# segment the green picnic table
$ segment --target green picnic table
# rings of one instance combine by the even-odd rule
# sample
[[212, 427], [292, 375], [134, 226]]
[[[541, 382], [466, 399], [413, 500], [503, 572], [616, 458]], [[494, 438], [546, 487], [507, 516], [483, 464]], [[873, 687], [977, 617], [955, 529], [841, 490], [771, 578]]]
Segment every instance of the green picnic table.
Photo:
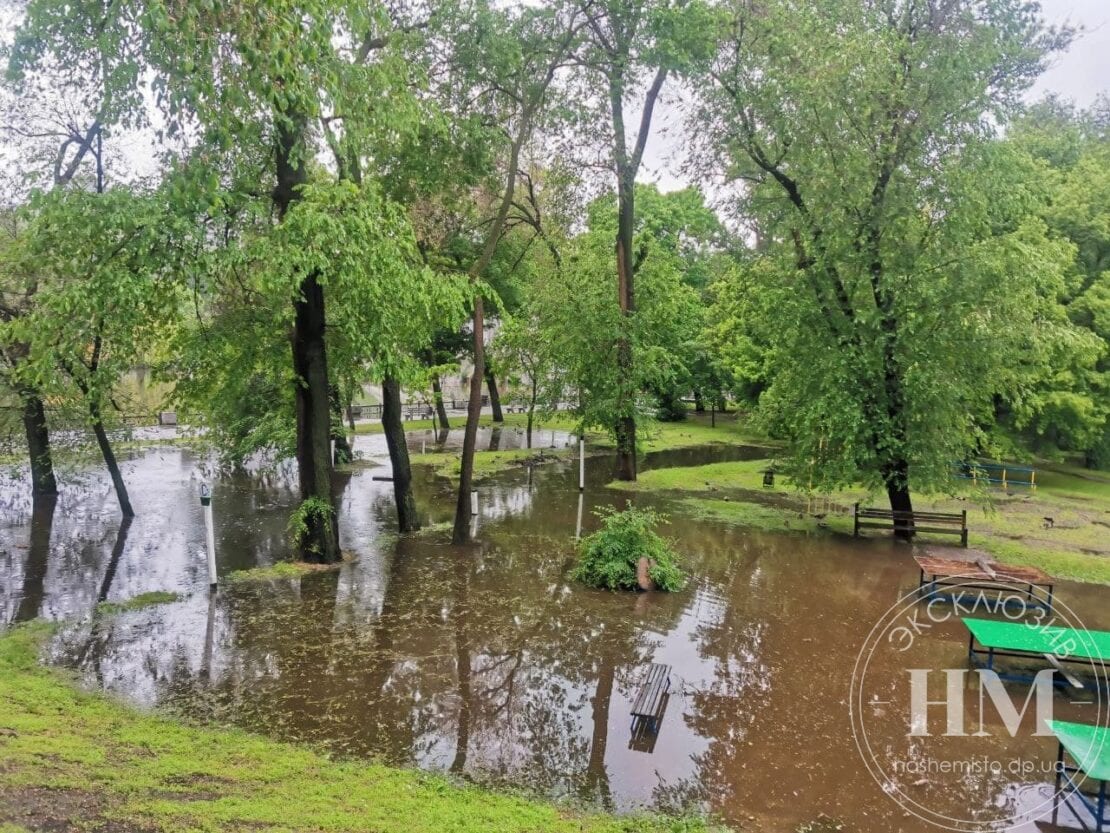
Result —
[[[1055, 720], [1047, 720], [1047, 724], [1058, 740], [1056, 790], [1059, 795], [1062, 780], [1067, 783], [1071, 796], [1078, 798], [1082, 807], [1093, 815], [1096, 833], [1100, 833], [1110, 821], [1107, 817], [1108, 801], [1107, 783], [1110, 779], [1110, 728]], [[1097, 790], [1084, 790], [1076, 777], [1081, 775], [1097, 783]]]
[[[1064, 666], [1086, 666], [1091, 668], [1096, 678], [1106, 679], [1105, 663], [1110, 662], [1110, 632], [1043, 625], [1032, 623], [966, 617], [961, 620], [969, 630], [969, 661], [972, 665], [992, 670], [997, 656], [1042, 659], [1057, 671], [1062, 682], [1077, 688], [1085, 688], [1084, 684]], [[1032, 679], [1029, 675], [1000, 674], [1001, 678], [1024, 681]]]

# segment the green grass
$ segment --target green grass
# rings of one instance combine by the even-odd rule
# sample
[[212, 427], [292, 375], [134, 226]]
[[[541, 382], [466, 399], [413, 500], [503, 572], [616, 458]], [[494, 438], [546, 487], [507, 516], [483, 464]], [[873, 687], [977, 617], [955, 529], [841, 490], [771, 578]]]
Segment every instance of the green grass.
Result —
[[753, 445], [771, 447], [775, 444], [755, 433], [734, 413], [719, 415], [713, 428], [710, 416], [691, 413], [686, 420], [679, 422], [654, 422], [640, 427], [638, 439], [641, 452], [653, 452], [707, 445], [718, 443]]
[[[1110, 584], [1110, 475], [1066, 466], [1055, 466], [1038, 470], [1036, 491], [1016, 487], [1010, 495], [997, 490], [974, 492], [970, 483], [965, 494], [953, 496], [916, 496], [916, 508], [952, 512], [967, 511], [971, 546], [988, 552], [1001, 562], [1036, 566], [1060, 578]], [[814, 497], [814, 510], [805, 495], [780, 474], [773, 488], [762, 487], [762, 472], [769, 464], [768, 459], [652, 470], [642, 473], [636, 483], [613, 482], [609, 487], [632, 491], [672, 493], [680, 497], [679, 504], [692, 515], [770, 531], [814, 529], [816, 522], [807, 516], [810, 510], [826, 515], [823, 526], [851, 532], [851, 525], [846, 516], [855, 501], [881, 505], [886, 501], [861, 489], [844, 489], [828, 496], [832, 507], [825, 506], [825, 496]], [[1045, 517], [1053, 518], [1053, 526], [1046, 528]]]
[[[691, 414], [684, 422], [644, 424], [640, 426], [639, 449], [641, 453], [681, 449], [718, 443], [767, 445], [767, 440], [748, 431], [734, 414], [718, 416], [716, 427], [712, 427], [708, 416]], [[534, 428], [534, 448], [502, 451], [475, 451], [475, 480], [480, 480], [520, 465], [522, 461], [542, 454], [544, 462], [576, 457], [576, 447], [551, 449], [546, 447], [542, 432], [551, 430], [573, 432], [577, 424], [569, 414], [557, 414], [541, 422], [537, 419]], [[433, 452], [410, 455], [411, 464], [434, 466], [437, 475], [453, 479], [459, 475], [459, 455], [458, 451], [446, 454]], [[615, 441], [608, 434], [589, 430], [586, 435], [586, 453], [610, 453], [615, 447]], [[526, 425], [526, 414], [505, 414], [503, 427], [522, 428]], [[405, 422], [406, 431], [435, 427], [430, 421]], [[359, 432], [376, 433], [381, 431], [380, 422], [358, 425]], [[495, 426], [490, 415], [483, 415], [479, 426], [485, 428]], [[462, 427], [464, 421], [460, 418], [456, 427]]]
[[224, 580], [231, 584], [241, 584], [253, 582], [262, 582], [274, 580], [299, 578], [312, 573], [339, 569], [346, 561], [326, 565], [289, 561], [281, 561], [269, 566], [236, 571], [227, 575]]
[[[457, 784], [438, 776], [362, 761], [330, 759], [308, 748], [276, 742], [237, 730], [199, 727], [162, 716], [140, 713], [103, 696], [78, 690], [62, 672], [40, 666], [36, 657], [49, 626], [38, 624], [14, 629], [0, 639], [0, 816], [33, 827], [158, 831], [378, 831], [385, 833], [469, 833], [528, 831], [532, 833], [648, 833], [706, 829], [697, 821], [612, 816], [557, 807], [549, 803]], [[22, 830], [9, 824], [2, 833]]]
[[849, 517], [832, 515], [820, 520], [803, 512], [765, 505], [749, 501], [701, 498], [686, 498], [677, 502], [684, 512], [694, 517], [770, 532], [784, 532], [814, 534], [832, 531], [851, 532], [852, 525]]
[[[534, 431], [545, 430], [553, 430], [574, 431], [577, 423], [570, 414], [558, 413], [544, 419], [537, 413], [533, 425]], [[527, 415], [520, 413], [506, 414], [502, 423], [495, 423], [491, 414], [482, 414], [479, 421], [479, 427], [488, 428], [500, 425], [508, 427], [525, 428], [527, 423]], [[406, 420], [402, 424], [405, 431], [434, 430], [438, 429], [438, 423], [434, 420]], [[356, 423], [356, 434], [375, 434], [383, 432], [379, 419], [367, 422]], [[466, 419], [464, 414], [449, 415], [449, 421], [452, 430], [464, 428]]]
[[97, 612], [104, 614], [113, 614], [138, 610], [151, 606], [175, 602], [182, 598], [179, 593], [164, 591], [152, 591], [143, 593], [121, 602], [101, 602], [96, 607]]
[[[525, 460], [533, 459], [538, 463], [545, 463], [575, 457], [577, 453], [577, 448], [546, 449], [535, 448], [531, 449], [514, 449], [503, 451], [475, 451], [473, 479], [476, 482], [503, 471], [522, 465]], [[414, 465], [425, 465], [434, 466], [436, 475], [451, 479], [457, 479], [460, 473], [461, 459], [459, 452], [450, 453], [431, 453], [410, 455], [410, 462]]]

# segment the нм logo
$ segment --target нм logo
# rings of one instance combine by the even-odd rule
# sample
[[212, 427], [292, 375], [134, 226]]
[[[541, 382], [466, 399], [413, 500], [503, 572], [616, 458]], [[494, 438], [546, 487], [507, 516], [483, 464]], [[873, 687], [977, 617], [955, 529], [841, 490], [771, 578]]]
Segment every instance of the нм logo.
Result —
[[[1011, 737], [1015, 737], [1032, 699], [1036, 700], [1036, 736], [1048, 736], [1052, 734], [1047, 727], [1047, 721], [1052, 719], [1053, 685], [1053, 669], [1044, 669], [1036, 674], [1019, 712], [998, 675], [993, 670], [976, 669], [980, 683], [978, 688], [979, 728], [972, 736], [988, 736], [983, 720], [984, 693], [988, 696]], [[928, 711], [930, 706], [944, 706], [946, 713], [946, 736], [966, 736], [964, 699], [967, 669], [945, 669], [946, 681], [945, 698], [940, 700], [928, 700], [929, 669], [910, 669], [910, 737], [929, 736]]]

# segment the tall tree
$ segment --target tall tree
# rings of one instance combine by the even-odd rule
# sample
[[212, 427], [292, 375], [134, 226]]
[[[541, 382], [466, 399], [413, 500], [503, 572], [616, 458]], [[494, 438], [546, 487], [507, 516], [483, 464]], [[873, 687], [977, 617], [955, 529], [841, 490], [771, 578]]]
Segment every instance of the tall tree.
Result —
[[551, 86], [560, 70], [565, 67], [583, 22], [575, 9], [557, 5], [545, 8], [525, 8], [502, 11], [482, 10], [472, 26], [481, 36], [458, 39], [456, 58], [465, 80], [451, 95], [464, 101], [476, 99], [489, 101], [497, 120], [507, 126], [501, 145], [497, 169], [500, 179], [490, 203], [491, 213], [466, 273], [474, 289], [471, 328], [473, 368], [469, 394], [452, 539], [458, 545], [470, 540], [470, 497], [478, 423], [481, 415], [481, 392], [485, 374], [485, 305], [483, 279], [493, 260], [512, 211], [524, 150], [539, 122]]
[[1067, 42], [1068, 34], [1045, 29], [1036, 7], [1021, 0], [963, 0], [942, 4], [825, 0], [804, 4], [774, 1], [755, 5], [737, 1], [732, 33], [720, 48], [697, 129], [726, 166], [713, 169], [746, 186], [743, 209], [758, 218], [767, 251], [736, 290], [751, 317], [759, 315], [774, 371], [759, 404], [770, 422], [794, 441], [798, 466], [816, 465], [815, 484], [831, 486], [859, 479], [885, 490], [893, 510], [912, 511], [911, 489], [947, 484], [951, 459], [960, 459], [977, 445], [977, 417], [1010, 381], [1008, 369], [1030, 330], [1068, 326], [1040, 301], [1060, 280], [1069, 253], [1046, 239], [1043, 226], [1029, 221], [1027, 197], [1036, 180], [1019, 160], [990, 146], [993, 119], [1005, 119], [1042, 68], [1046, 56]]
[[[636, 309], [635, 278], [640, 259], [632, 248], [636, 220], [635, 184], [650, 134], [656, 104], [669, 75], [689, 65], [697, 56], [706, 54], [712, 37], [713, 15], [699, 2], [675, 3], [652, 0], [604, 0], [600, 2], [582, 2], [581, 8], [588, 22], [588, 37], [578, 57], [588, 76], [601, 78], [605, 90], [610, 144], [610, 163], [616, 180], [617, 224], [615, 239], [617, 294], [623, 329], [629, 329]], [[636, 412], [638, 392], [634, 384], [633, 349], [630, 334], [622, 333], [618, 341], [616, 356], [620, 386], [615, 427], [617, 442], [617, 478], [631, 481], [636, 480]], [[638, 126], [628, 126], [629, 102], [641, 96]], [[640, 91], [646, 81], [646, 92]]]
[[[16, 41], [15, 54], [23, 67], [53, 59], [59, 63], [86, 60], [93, 45], [86, 33], [96, 30], [95, 47], [102, 60], [101, 78], [119, 120], [141, 121], [146, 116], [144, 90], [148, 83], [162, 112], [165, 136], [184, 138], [195, 163], [208, 162], [206, 175], [192, 180], [193, 197], [219, 211], [229, 205], [260, 213], [266, 199], [275, 229], [291, 219], [310, 179], [310, 162], [322, 148], [315, 126], [323, 116], [341, 116], [344, 135], [363, 138], [378, 131], [395, 133], [404, 129], [403, 110], [387, 114], [389, 105], [407, 96], [403, 61], [359, 63], [349, 55], [372, 47], [390, 20], [382, 4], [277, 1], [212, 4], [208, 2], [125, 2], [105, 11], [91, 4], [74, 7], [51, 0], [32, 3]], [[294, 312], [289, 337], [296, 422], [296, 454], [302, 503], [298, 514], [300, 556], [310, 560], [334, 561], [340, 558], [337, 517], [331, 494], [330, 422], [326, 290], [322, 277], [323, 264], [317, 262], [290, 287], [286, 301]]]
[[169, 207], [164, 193], [140, 194], [123, 187], [94, 192], [53, 192], [31, 201], [28, 225], [3, 265], [4, 270], [23, 275], [37, 286], [34, 305], [24, 314], [0, 328], [0, 343], [26, 345], [27, 353], [20, 373], [36, 388], [64, 398], [76, 391], [111, 478], [124, 518], [135, 515], [107, 430], [106, 411], [118, 381], [162, 335], [178, 311], [178, 283], [173, 279], [177, 260], [175, 253], [189, 234]]

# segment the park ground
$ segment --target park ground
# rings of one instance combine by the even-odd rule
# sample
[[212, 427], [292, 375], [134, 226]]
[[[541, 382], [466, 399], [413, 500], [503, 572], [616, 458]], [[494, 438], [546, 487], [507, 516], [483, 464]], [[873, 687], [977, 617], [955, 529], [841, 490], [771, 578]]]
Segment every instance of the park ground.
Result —
[[[767, 455], [751, 460], [662, 468], [642, 472], [635, 483], [610, 482], [613, 492], [654, 494], [667, 500], [672, 512], [773, 532], [816, 534], [852, 534], [852, 504], [885, 506], [885, 496], [857, 488], [816, 495], [779, 474], [773, 487], [762, 486], [763, 471], [773, 465], [778, 445], [749, 428], [733, 413], [716, 416], [716, 426], [711, 426], [709, 414], [692, 414], [684, 422], [656, 423], [644, 430], [639, 447], [643, 453], [721, 444], [744, 445], [765, 449]], [[915, 495], [915, 509], [950, 512], [967, 511], [971, 550], [985, 553], [1001, 563], [1036, 566], [1059, 578], [1110, 584], [1110, 472], [1093, 471], [1065, 463], [1035, 460], [1037, 489], [1022, 487], [978, 489], [968, 482], [961, 492], [951, 495]], [[543, 431], [576, 429], [572, 418], [559, 413], [536, 424], [537, 448], [476, 452], [475, 475], [477, 481], [529, 462], [543, 462], [574, 458], [577, 448], [545, 448], [540, 440]], [[438, 474], [451, 479], [459, 474], [457, 452], [413, 454], [413, 464], [433, 466]], [[612, 439], [597, 433], [587, 433], [587, 449], [597, 453], [612, 451]], [[520, 414], [505, 415], [504, 426], [522, 427], [526, 418]], [[408, 430], [434, 427], [430, 421], [406, 423]], [[935, 538], [937, 547], [945, 547], [952, 538]], [[366, 431], [380, 430], [376, 422], [359, 427]], [[485, 414], [481, 427], [492, 427], [492, 418]], [[933, 543], [934, 539], [923, 534], [919, 541]]]
[[49, 635], [49, 626], [35, 622], [0, 635], [0, 833], [71, 829], [69, 819], [81, 818], [81, 829], [120, 833], [156, 831], [395, 831], [403, 828], [408, 833], [485, 833], [490, 830], [547, 833], [656, 833], [707, 830], [701, 821], [638, 816], [617, 818], [451, 782], [438, 776], [361, 761], [333, 760], [309, 748], [275, 742], [236, 730], [189, 725], [177, 719], [141, 713], [97, 693], [84, 692], [62, 671], [41, 666], [37, 660], [42, 641]]
[[[707, 830], [702, 820], [614, 816], [458, 783], [439, 776], [362, 761], [336, 760], [310, 748], [272, 741], [237, 730], [194, 725], [168, 715], [141, 713], [104, 695], [81, 690], [65, 671], [41, 666], [36, 659], [50, 626], [35, 622], [0, 635], [0, 820], [0, 833], [65, 829], [69, 818], [87, 820], [81, 829], [111, 831], [311, 830], [315, 831], [396, 830], [397, 819], [405, 819], [405, 831], [472, 833], [497, 830], [543, 833], [605, 833]], [[786, 534], [837, 535], [851, 534], [850, 505], [856, 501], [883, 502], [859, 489], [812, 496], [779, 475], [773, 488], [762, 486], [762, 471], [775, 459], [776, 445], [755, 435], [730, 414], [711, 427], [707, 418], [693, 414], [686, 422], [658, 424], [645, 431], [643, 451], [658, 451], [720, 444], [745, 445], [767, 450], [759, 459], [644, 471], [636, 484], [610, 483], [615, 494], [651, 493], [675, 513]], [[968, 512], [972, 546], [1006, 563], [1033, 564], [1061, 577], [1110, 584], [1110, 474], [1040, 462], [1037, 490], [919, 497], [917, 507]], [[486, 478], [542, 454], [547, 461], [574, 455], [575, 449], [539, 449], [478, 453], [478, 471]], [[415, 462], [452, 475], [455, 453], [415, 455]], [[560, 415], [543, 423], [544, 430], [573, 430], [572, 421]], [[587, 435], [588, 447], [601, 453], [612, 445], [601, 435]], [[507, 416], [508, 426], [522, 425], [522, 415]], [[410, 422], [409, 431], [431, 425]]]

